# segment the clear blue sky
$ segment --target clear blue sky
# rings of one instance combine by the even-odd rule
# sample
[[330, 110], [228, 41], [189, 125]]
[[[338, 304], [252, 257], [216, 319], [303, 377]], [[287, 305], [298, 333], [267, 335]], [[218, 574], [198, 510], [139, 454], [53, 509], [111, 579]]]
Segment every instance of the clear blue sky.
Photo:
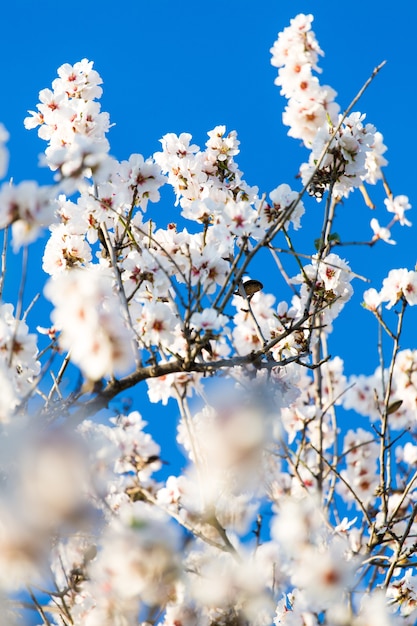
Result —
[[[120, 160], [137, 151], [147, 157], [160, 147], [158, 139], [167, 132], [191, 131], [197, 144], [204, 145], [207, 131], [219, 123], [238, 131], [242, 151], [237, 160], [249, 184], [257, 185], [261, 192], [268, 192], [284, 181], [298, 188], [294, 177], [307, 154], [298, 141], [288, 138], [280, 120], [285, 103], [273, 83], [277, 70], [271, 66], [269, 50], [278, 34], [298, 12], [315, 14], [314, 29], [326, 55], [320, 64], [324, 71], [320, 80], [336, 89], [343, 110], [377, 64], [386, 59], [388, 63], [357, 107], [384, 134], [390, 165], [386, 172], [395, 194], [408, 194], [412, 204], [417, 205], [414, 189], [414, 110], [417, 93], [415, 77], [415, 10], [407, 0], [394, 3], [352, 0], [345, 2], [302, 0], [231, 0], [209, 4], [198, 0], [74, 1], [70, 3], [16, 1], [2, 5], [2, 35], [0, 39], [0, 64], [3, 90], [0, 102], [0, 118], [11, 134], [9, 145], [11, 153], [10, 174], [17, 181], [34, 177], [44, 183], [51, 181], [50, 172], [37, 169], [38, 154], [45, 148], [35, 133], [22, 128], [27, 109], [35, 109], [40, 89], [49, 86], [62, 62], [74, 63], [84, 57], [93, 60], [104, 81], [103, 110], [109, 111], [115, 125], [110, 134], [111, 153]], [[370, 333], [376, 337], [376, 326], [370, 314], [351, 304], [336, 325], [334, 354], [339, 353], [345, 359], [348, 373], [372, 372], [377, 363], [375, 343], [369, 344]], [[347, 249], [340, 252], [359, 274], [373, 275], [381, 280], [390, 267], [413, 267], [417, 259], [414, 230], [397, 228], [392, 235], [399, 242], [395, 249], [382, 243], [377, 249]], [[349, 239], [370, 237], [369, 219], [374, 216], [364, 205], [360, 194], [355, 194], [338, 212], [338, 231]], [[313, 253], [311, 242], [319, 233], [321, 213], [310, 201], [302, 237], [304, 252]], [[373, 196], [381, 205], [375, 213], [383, 225], [390, 220], [382, 205], [382, 194]], [[178, 219], [177, 209], [167, 206], [157, 209], [164, 213], [164, 221]], [[358, 304], [367, 285], [354, 281]], [[415, 333], [409, 331], [407, 347], [416, 347]], [[356, 334], [357, 341], [345, 342], [348, 333]], [[274, 285], [265, 280], [268, 291], [274, 292]], [[417, 218], [412, 210], [409, 217], [417, 226]], [[36, 281], [38, 276], [32, 266], [32, 280]], [[365, 342], [373, 349], [364, 352]], [[276, 293], [278, 299], [290, 295]]]

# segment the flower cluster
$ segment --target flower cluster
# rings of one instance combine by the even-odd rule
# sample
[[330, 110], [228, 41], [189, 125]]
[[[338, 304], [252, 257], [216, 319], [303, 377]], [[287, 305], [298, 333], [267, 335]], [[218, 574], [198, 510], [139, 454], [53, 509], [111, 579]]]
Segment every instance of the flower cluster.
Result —
[[15, 318], [12, 304], [0, 304], [0, 375], [1, 381], [0, 408], [0, 422], [7, 421], [18, 404], [25, 399], [26, 395], [30, 393], [36, 383], [36, 379], [40, 371], [41, 365], [38, 360], [37, 335], [29, 333], [29, 329], [24, 320]]
[[304, 267], [302, 273], [293, 278], [292, 283], [301, 284], [299, 297], [293, 297], [293, 305], [301, 317], [310, 306], [313, 312], [319, 313], [326, 332], [331, 332], [332, 328], [331, 323], [337, 316], [345, 304], [352, 297], [353, 289], [350, 283], [354, 276], [346, 262], [333, 252], [321, 259], [317, 256], [313, 257], [312, 263]]
[[281, 94], [288, 98], [288, 103], [283, 116], [283, 121], [285, 125], [290, 127], [289, 136], [302, 139], [307, 147], [311, 146], [318, 129], [325, 125], [327, 117], [335, 123], [340, 108], [335, 101], [336, 92], [330, 86], [321, 86], [317, 77], [312, 73], [320, 71], [317, 65], [319, 56], [323, 55], [311, 26], [313, 19], [312, 15], [298, 14], [279, 35], [271, 50], [272, 58], [271, 62], [273, 66], [280, 68], [274, 83], [281, 87]]
[[[286, 497], [279, 504], [279, 516], [273, 520], [272, 536], [276, 540], [288, 562], [289, 571], [296, 590], [293, 597], [291, 618], [298, 619], [302, 623], [308, 623], [311, 614], [321, 612], [333, 606], [342, 587], [346, 591], [352, 586], [354, 578], [355, 563], [345, 538], [342, 534], [326, 532], [320, 513], [313, 500], [303, 499], [298, 501]], [[278, 607], [277, 613], [283, 615]]]
[[331, 190], [334, 197], [340, 198], [348, 195], [353, 188], [360, 186], [367, 174], [366, 165], [366, 157], [375, 142], [375, 127], [370, 124], [363, 125], [364, 116], [359, 113], [353, 113], [344, 118], [340, 117], [337, 126], [331, 122], [327, 121], [318, 130], [314, 138], [308, 163], [301, 166], [301, 175], [303, 184], [307, 186], [310, 194], [320, 199], [326, 190]]
[[[359, 501], [367, 505], [375, 501], [376, 490], [379, 485], [379, 478], [377, 467], [379, 448], [378, 444], [369, 432], [360, 428], [355, 431], [349, 430], [345, 436], [343, 453], [346, 459], [346, 469], [341, 471], [341, 476], [344, 482], [338, 482], [338, 489], [346, 501], [355, 501], [357, 506]], [[354, 488], [350, 492], [350, 487]]]
[[306, 147], [312, 150], [308, 163], [301, 166], [302, 182], [308, 185], [309, 192], [319, 198], [323, 195], [324, 191], [331, 188], [336, 198], [347, 196], [352, 189], [359, 186], [364, 181], [374, 184], [382, 178], [381, 168], [388, 164], [383, 155], [387, 149], [383, 142], [383, 136], [370, 124], [362, 125], [363, 116], [356, 112], [345, 118], [338, 115], [341, 107], [335, 102], [336, 92], [330, 87], [320, 85], [319, 78], [312, 73], [321, 71], [318, 65], [319, 56], [323, 55], [311, 26], [313, 19], [312, 15], [298, 14], [279, 35], [271, 50], [272, 57], [271, 64], [279, 69], [275, 84], [281, 87], [281, 93], [289, 100], [283, 116], [283, 123], [290, 128], [288, 135], [303, 140]]
[[402, 300], [411, 306], [417, 304], [417, 271], [402, 268], [391, 270], [388, 275], [383, 281], [382, 289], [378, 292], [373, 288], [364, 292], [364, 302], [367, 309], [374, 311], [384, 302], [389, 302], [386, 306], [389, 309]]
[[271, 203], [261, 202], [261, 224], [264, 228], [268, 228], [278, 220], [284, 219], [284, 225], [287, 229], [290, 222], [297, 231], [301, 226], [301, 218], [305, 211], [304, 205], [300, 198], [300, 194], [292, 190], [285, 182], [270, 192], [269, 196]]
[[38, 111], [30, 111], [30, 116], [25, 119], [25, 127], [29, 129], [39, 127], [38, 135], [49, 143], [45, 152], [46, 164], [53, 170], [58, 170], [64, 178], [80, 174], [87, 168], [95, 171], [105, 158], [109, 148], [105, 135], [109, 128], [109, 115], [100, 111], [100, 105], [96, 100], [101, 97], [102, 91], [100, 85], [102, 81], [100, 76], [93, 68], [93, 63], [85, 59], [73, 65], [65, 64], [58, 69], [58, 77], [52, 82], [52, 89], [44, 89], [39, 93], [40, 102], [37, 106]]
[[[74, 270], [55, 280], [51, 279], [46, 285], [45, 293], [55, 306], [52, 316], [55, 329], [61, 331], [59, 341], [62, 348], [71, 352], [71, 359], [80, 367], [89, 380], [98, 380], [102, 377], [126, 370], [133, 365], [133, 333], [120, 313], [121, 303], [113, 295], [111, 274], [99, 266], [86, 271]], [[114, 319], [118, 319], [118, 325], [114, 324]]]
[[406, 349], [399, 352], [391, 375], [387, 369], [381, 370], [379, 366], [371, 376], [362, 375], [349, 377], [349, 388], [344, 395], [343, 404], [346, 409], [353, 409], [359, 414], [367, 417], [374, 421], [378, 420], [383, 415], [386, 402], [385, 396], [388, 383], [390, 384], [389, 390], [388, 407], [391, 428], [396, 431], [408, 428], [414, 429], [416, 423], [415, 408], [417, 401], [417, 354], [415, 350]]
[[206, 150], [201, 152], [198, 145], [189, 143], [193, 139], [189, 133], [183, 133], [178, 136], [172, 133], [165, 135], [161, 141], [163, 151], [155, 153], [154, 157], [164, 173], [168, 175], [168, 181], [173, 187], [177, 197], [177, 201], [183, 209], [183, 215], [189, 219], [204, 221], [216, 210], [216, 206], [228, 201], [251, 201], [255, 199], [257, 190], [249, 187], [242, 178], [242, 173], [238, 169], [233, 157], [239, 153], [238, 143], [236, 131], [231, 131], [226, 136], [226, 126], [218, 126], [208, 133], [209, 139], [206, 143]]
[[34, 181], [24, 181], [19, 184], [3, 183], [0, 189], [0, 229], [12, 225], [13, 246], [16, 252], [23, 245], [30, 244], [38, 238], [43, 228], [50, 226], [55, 220], [55, 214], [56, 202], [53, 188], [46, 186], [40, 186]]

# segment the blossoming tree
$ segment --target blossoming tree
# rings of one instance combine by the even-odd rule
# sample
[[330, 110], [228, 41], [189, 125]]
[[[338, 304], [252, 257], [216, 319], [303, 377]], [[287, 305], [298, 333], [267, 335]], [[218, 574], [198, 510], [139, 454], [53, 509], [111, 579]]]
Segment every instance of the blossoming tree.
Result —
[[[148, 159], [137, 153], [120, 163], [110, 156], [109, 115], [100, 110], [101, 78], [88, 60], [60, 67], [51, 89], [43, 89], [25, 124], [47, 142], [43, 161], [54, 173], [54, 185], [4, 182], [0, 191], [0, 225], [3, 230], [1, 293], [8, 280], [8, 244], [23, 255], [45, 228], [50, 230], [41, 265], [47, 279], [42, 296], [52, 304], [51, 320], [39, 319], [37, 299], [23, 312], [24, 276], [13, 303], [0, 303], [0, 400], [2, 485], [0, 495], [0, 573], [2, 624], [22, 623], [21, 610], [30, 609], [38, 616], [35, 623], [86, 626], [161, 624], [166, 626], [270, 624], [355, 626], [416, 623], [417, 579], [413, 572], [417, 542], [416, 457], [417, 351], [399, 348], [405, 318], [417, 299], [417, 272], [411, 268], [392, 269], [384, 281], [363, 293], [364, 305], [390, 343], [390, 356], [380, 347], [380, 365], [373, 376], [344, 376], [342, 358], [328, 356], [332, 330], [340, 312], [352, 296], [355, 273], [339, 254], [344, 238], [334, 230], [336, 207], [354, 194], [372, 207], [366, 186], [382, 184], [386, 193], [387, 227], [372, 218], [370, 246], [392, 244], [392, 227], [407, 226], [408, 197], [393, 195], [386, 181], [383, 136], [354, 107], [380, 68], [376, 70], [343, 114], [332, 88], [321, 84], [317, 75], [321, 50], [311, 28], [312, 15], [297, 15], [270, 49], [281, 93], [288, 101], [282, 118], [290, 136], [302, 141], [309, 153], [296, 190], [284, 182], [269, 192], [248, 186], [235, 160], [240, 149], [236, 133], [217, 125], [202, 150], [188, 133], [164, 135], [161, 150]], [[139, 412], [121, 409], [118, 397], [146, 384], [150, 403], [177, 401], [180, 417], [176, 436], [187, 460], [184, 470], [162, 480], [160, 472], [169, 451], [155, 442]], [[314, 210], [323, 224], [313, 252], [298, 249], [294, 232], [302, 227], [304, 211]], [[282, 301], [265, 289], [257, 273], [260, 258], [288, 289]], [[159, 224], [160, 187], [174, 188], [177, 223]], [[347, 408], [363, 417], [360, 429], [341, 428], [340, 417]], [[0, 168], [3, 179], [7, 172], [7, 130], [0, 128]], [[397, 310], [396, 327], [385, 317], [387, 307]]]

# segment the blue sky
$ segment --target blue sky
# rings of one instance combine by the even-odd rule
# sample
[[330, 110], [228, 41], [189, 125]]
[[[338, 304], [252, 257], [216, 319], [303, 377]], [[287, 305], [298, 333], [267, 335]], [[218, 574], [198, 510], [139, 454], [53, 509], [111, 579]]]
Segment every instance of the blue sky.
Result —
[[[412, 140], [414, 133], [412, 111], [417, 96], [414, 68], [415, 15], [410, 15], [410, 3], [403, 0], [393, 3], [352, 0], [348, 3], [305, 0], [231, 0], [221, 3], [202, 3], [197, 0], [123, 1], [94, 1], [69, 3], [16, 1], [2, 6], [3, 30], [0, 40], [0, 62], [3, 90], [0, 106], [0, 119], [9, 130], [11, 159], [9, 173], [17, 181], [34, 178], [43, 183], [51, 182], [50, 172], [37, 168], [38, 155], [45, 147], [34, 131], [27, 132], [22, 125], [27, 109], [35, 109], [40, 89], [49, 86], [62, 62], [74, 63], [85, 57], [93, 61], [104, 82], [102, 109], [110, 112], [114, 128], [110, 131], [111, 153], [120, 160], [137, 151], [146, 157], [160, 148], [159, 137], [168, 132], [191, 132], [196, 143], [204, 146], [207, 131], [220, 123], [238, 131], [242, 151], [237, 160], [249, 184], [258, 186], [261, 192], [268, 192], [284, 181], [298, 189], [295, 177], [301, 162], [307, 159], [307, 151], [295, 140], [288, 138], [280, 119], [285, 103], [273, 83], [277, 70], [271, 66], [269, 50], [278, 34], [298, 12], [313, 13], [315, 33], [326, 56], [319, 62], [324, 71], [320, 80], [336, 89], [340, 106], [345, 108], [377, 64], [386, 58], [387, 64], [357, 107], [384, 135], [390, 163], [386, 173], [395, 194], [407, 194], [412, 204], [417, 204], [413, 186], [414, 160]], [[332, 354], [344, 357], [348, 373], [371, 373], [377, 364], [376, 327], [371, 315], [358, 307], [366, 284], [354, 281], [357, 297], [335, 325]], [[390, 267], [413, 267], [417, 259], [414, 230], [395, 228], [392, 236], [399, 242], [395, 248], [382, 244], [375, 249], [353, 248], [340, 251], [357, 273], [375, 277], [377, 289]], [[370, 238], [369, 220], [377, 216], [384, 226], [390, 219], [383, 206], [383, 194], [371, 190], [379, 208], [372, 215], [356, 192], [338, 211], [337, 231], [350, 240]], [[303, 252], [313, 253], [312, 242], [321, 227], [321, 209], [310, 200], [299, 245]], [[177, 209], [168, 203], [157, 208], [164, 222], [178, 219]], [[275, 293], [277, 288], [268, 278], [261, 264], [256, 269], [268, 290]], [[31, 280], [35, 283], [44, 277], [35, 265], [36, 255], [32, 253]], [[411, 323], [404, 347], [417, 347]], [[278, 300], [290, 294], [276, 293]], [[408, 217], [417, 224], [412, 211]]]

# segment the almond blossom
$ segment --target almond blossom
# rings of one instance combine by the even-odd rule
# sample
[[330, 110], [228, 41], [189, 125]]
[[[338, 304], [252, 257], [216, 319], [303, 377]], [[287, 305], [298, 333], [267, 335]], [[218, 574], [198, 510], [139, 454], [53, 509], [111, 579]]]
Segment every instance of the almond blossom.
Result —
[[74, 362], [82, 368], [88, 378], [96, 380], [120, 370], [125, 371], [133, 364], [132, 333], [123, 318], [120, 305], [113, 297], [111, 275], [97, 267], [86, 271], [74, 270], [48, 282], [45, 288], [45, 292], [55, 305], [53, 320], [56, 328], [61, 331], [59, 342], [63, 350], [70, 350]]
[[[407, 195], [392, 196], [381, 168], [387, 167], [383, 137], [358, 111], [341, 116], [335, 89], [319, 82], [321, 50], [312, 28], [313, 16], [300, 14], [281, 32], [271, 51], [281, 93], [287, 100], [283, 121], [308, 152], [292, 185], [274, 180], [264, 190], [246, 182], [238, 163], [241, 144], [237, 131], [220, 124], [209, 129], [200, 149], [189, 132], [164, 134], [159, 151], [147, 157], [136, 151], [119, 161], [111, 155], [110, 116], [101, 110], [102, 79], [88, 59], [62, 65], [50, 88], [40, 90], [38, 104], [24, 122], [46, 142], [43, 160], [54, 173], [55, 185], [42, 187], [33, 181], [4, 182], [0, 190], [0, 227], [4, 232], [0, 294], [3, 299], [15, 291], [15, 304], [0, 302], [0, 606], [3, 622], [16, 605], [36, 609], [45, 624], [84, 626], [182, 626], [278, 625], [393, 626], [415, 622], [417, 585], [413, 571], [417, 538], [417, 421], [417, 349], [405, 346], [405, 328], [417, 302], [417, 269], [390, 269], [379, 291], [372, 284], [372, 264], [361, 275], [336, 220], [355, 189], [380, 182], [388, 196], [384, 204], [393, 217], [385, 228], [376, 217], [371, 220], [372, 236], [362, 235], [371, 254], [379, 238], [390, 245], [393, 224], [411, 225], [405, 214], [411, 207]], [[343, 308], [355, 323], [357, 312], [351, 281], [370, 276], [363, 305], [379, 328], [377, 349], [370, 353], [362, 342], [355, 346], [359, 371], [350, 372], [351, 363], [337, 354], [332, 332]], [[9, 279], [8, 228], [15, 252], [37, 240], [43, 260], [28, 269], [48, 274], [42, 295], [33, 295], [31, 281]], [[0, 124], [0, 177], [6, 174], [8, 133]], [[310, 243], [299, 233], [304, 222], [318, 228]], [[343, 339], [354, 342], [360, 336], [353, 331]]]
[[16, 252], [23, 245], [33, 242], [38, 238], [42, 229], [49, 226], [55, 219], [54, 211], [56, 207], [53, 187], [39, 187], [35, 181], [24, 181], [18, 185], [3, 183], [0, 192], [0, 229], [12, 225], [13, 245]]
[[389, 229], [385, 227], [381, 227], [377, 219], [373, 218], [370, 223], [370, 225], [374, 233], [372, 241], [376, 241], [380, 239], [391, 245], [395, 245], [396, 243], [391, 237], [391, 233]]
[[384, 200], [388, 212], [394, 213], [395, 219], [397, 221], [402, 225], [411, 226], [411, 222], [405, 217], [405, 212], [411, 208], [408, 197], [404, 195], [400, 195], [393, 198], [388, 198]]

